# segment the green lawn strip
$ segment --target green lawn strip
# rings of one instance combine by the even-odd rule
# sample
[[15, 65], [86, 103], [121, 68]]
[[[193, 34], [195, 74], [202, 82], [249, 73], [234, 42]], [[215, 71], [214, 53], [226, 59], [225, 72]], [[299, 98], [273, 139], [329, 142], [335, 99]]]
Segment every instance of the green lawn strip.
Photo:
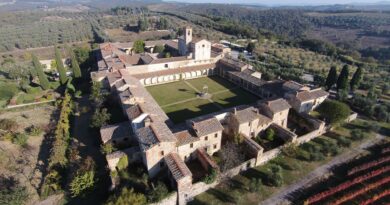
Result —
[[174, 123], [178, 123], [183, 122], [187, 119], [188, 119], [196, 117], [214, 112], [219, 111], [219, 108], [214, 105], [207, 100], [201, 99], [198, 99], [184, 103], [165, 107], [163, 109], [165, 112]]
[[188, 80], [186, 81], [189, 83], [197, 89], [197, 90], [202, 91], [203, 91], [203, 88], [206, 84], [208, 87], [208, 92], [212, 94], [213, 93], [218, 92], [224, 90], [232, 89], [232, 88], [236, 87], [235, 85], [219, 77], [204, 77], [200, 78]]
[[162, 106], [180, 101], [196, 97], [196, 92], [182, 81], [178, 81], [178, 82], [169, 83], [165, 84], [147, 87], [146, 88], [148, 91], [154, 98], [160, 106]]

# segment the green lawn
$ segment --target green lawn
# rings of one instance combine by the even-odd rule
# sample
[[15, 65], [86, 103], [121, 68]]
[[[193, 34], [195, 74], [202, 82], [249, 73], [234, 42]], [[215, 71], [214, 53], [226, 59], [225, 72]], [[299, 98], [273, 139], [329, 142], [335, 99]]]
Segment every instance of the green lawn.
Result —
[[237, 86], [219, 77], [205, 77], [201, 78], [193, 79], [186, 81], [188, 82], [194, 87], [198, 90], [201, 91], [203, 90], [204, 85], [207, 85], [208, 87], [208, 92], [210, 93], [214, 93], [228, 89], [230, 89], [236, 87], [238, 87]]
[[[257, 97], [243, 90], [231, 83], [219, 77], [204, 77], [200, 78], [184, 81], [180, 81], [166, 84], [147, 87], [147, 89], [157, 102], [167, 114], [174, 123], [180, 123], [185, 121], [185, 120], [206, 114], [219, 111], [222, 109], [244, 104], [250, 104], [255, 102], [259, 99]], [[197, 98], [197, 91], [202, 91], [205, 84], [208, 86], [208, 91], [213, 97], [209, 100]]]
[[151, 94], [161, 107], [162, 106], [167, 105], [175, 102], [184, 100], [197, 97], [196, 96], [196, 91], [195, 91], [190, 87], [182, 81], [178, 81], [178, 82], [169, 83], [165, 84], [147, 87], [148, 92]]

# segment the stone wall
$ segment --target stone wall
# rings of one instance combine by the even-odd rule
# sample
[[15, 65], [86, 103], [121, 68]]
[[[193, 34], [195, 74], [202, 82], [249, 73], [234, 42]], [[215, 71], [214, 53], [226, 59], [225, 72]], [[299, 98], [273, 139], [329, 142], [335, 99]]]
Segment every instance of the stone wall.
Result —
[[229, 178], [233, 177], [237, 175], [241, 172], [245, 171], [251, 168], [256, 166], [256, 158], [251, 158], [253, 159], [248, 160], [237, 166], [236, 167], [229, 170], [221, 174], [221, 177], [224, 178], [228, 177]]
[[276, 135], [281, 138], [284, 142], [292, 142], [296, 140], [297, 136], [296, 134], [281, 126], [277, 124], [273, 123], [270, 127], [271, 128], [275, 131]]
[[358, 115], [358, 113], [354, 112], [344, 121], [348, 123], [352, 121], [357, 119]]
[[282, 147], [278, 147], [278, 148], [273, 149], [263, 153], [263, 154], [258, 163], [260, 163], [257, 165], [262, 165], [269, 161], [270, 160], [278, 156], [282, 149]]
[[323, 134], [324, 132], [325, 134], [325, 128], [323, 129], [318, 129], [310, 132], [304, 135], [298, 137], [295, 142], [299, 145], [310, 141], [315, 138]]

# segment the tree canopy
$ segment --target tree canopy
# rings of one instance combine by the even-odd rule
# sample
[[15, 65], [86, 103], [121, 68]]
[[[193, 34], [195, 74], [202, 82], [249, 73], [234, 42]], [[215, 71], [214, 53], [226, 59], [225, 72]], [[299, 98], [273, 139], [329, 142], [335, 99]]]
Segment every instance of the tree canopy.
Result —
[[143, 205], [147, 204], [147, 202], [146, 197], [142, 194], [134, 192], [134, 190], [133, 189], [129, 189], [125, 187], [124, 187], [121, 191], [119, 195], [115, 197], [112, 197], [107, 204], [108, 205], [125, 205], [129, 204], [136, 205]]
[[355, 72], [350, 82], [350, 89], [353, 91], [358, 87], [361, 81], [363, 76], [363, 72], [362, 67], [358, 67], [358, 68]]
[[341, 102], [333, 100], [327, 100], [321, 104], [317, 110], [321, 115], [323, 117], [329, 122], [332, 124], [338, 123], [344, 120], [350, 115], [351, 111], [351, 110], [348, 105], [345, 104]]
[[139, 53], [143, 53], [144, 51], [145, 44], [143, 40], [138, 40], [136, 41], [135, 41], [133, 46], [134, 52]]
[[337, 82], [337, 68], [334, 66], [333, 65], [329, 71], [325, 84], [326, 89], [329, 90], [331, 89], [333, 85]]
[[340, 74], [337, 80], [337, 90], [344, 90], [348, 88], [348, 81], [349, 71], [349, 67], [348, 65], [344, 65], [343, 69], [342, 69]]
[[63, 86], [66, 83], [67, 79], [65, 67], [64, 67], [61, 54], [58, 48], [56, 46], [55, 49], [55, 59], [58, 73], [59, 73], [60, 82]]
[[38, 59], [35, 55], [32, 55], [33, 64], [38, 76], [40, 85], [44, 91], [50, 88], [50, 85], [46, 75], [45, 74], [42, 69], [42, 65], [40, 63]]

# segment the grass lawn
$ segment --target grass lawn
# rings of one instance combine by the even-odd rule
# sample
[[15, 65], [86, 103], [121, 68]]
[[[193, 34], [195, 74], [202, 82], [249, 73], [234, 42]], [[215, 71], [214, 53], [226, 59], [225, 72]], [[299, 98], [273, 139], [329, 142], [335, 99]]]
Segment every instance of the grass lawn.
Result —
[[[195, 199], [188, 204], [194, 205], [217, 204], [257, 204], [291, 184], [295, 183], [320, 166], [327, 163], [332, 160], [333, 156], [327, 156], [323, 159], [318, 161], [308, 161], [299, 159], [294, 157], [290, 157], [279, 155], [278, 157], [268, 162], [264, 165], [256, 167], [240, 174], [227, 181], [220, 184], [215, 188], [209, 190], [195, 197]], [[352, 141], [350, 147], [345, 147], [339, 146], [340, 151], [339, 154], [352, 150], [357, 147], [363, 142], [367, 140], [370, 140], [375, 137], [375, 132], [365, 131], [359, 126], [364, 123], [365, 120], [358, 119], [349, 124], [344, 125], [333, 132], [337, 133], [341, 137], [350, 138], [350, 133], [351, 129], [360, 129], [367, 134], [366, 138], [361, 141]], [[265, 178], [269, 172], [271, 166], [275, 166], [275, 164], [282, 166], [283, 184], [281, 187], [275, 187], [267, 185]], [[322, 141], [336, 142], [337, 140], [333, 138], [335, 137], [321, 136], [310, 142], [303, 145], [313, 145], [322, 148], [328, 145]], [[256, 179], [261, 179], [263, 183], [260, 187], [259, 191], [255, 192], [250, 192], [249, 188], [251, 180], [252, 181]], [[304, 149], [304, 146], [300, 146], [300, 149]]]
[[[174, 123], [180, 123], [188, 119], [200, 116], [206, 114], [219, 111], [222, 109], [244, 104], [250, 104], [255, 102], [259, 99], [257, 97], [243, 90], [231, 83], [219, 77], [204, 77], [200, 78], [184, 81], [180, 81], [166, 84], [147, 87], [146, 88]], [[212, 95], [211, 99], [201, 99], [197, 97], [197, 92], [203, 90], [204, 85], [208, 85], [208, 92]]]
[[195, 91], [185, 83], [183, 81], [179, 81], [177, 82], [169, 83], [165, 84], [147, 87], [146, 88], [148, 91], [154, 98], [158, 103], [161, 106], [167, 105], [173, 103], [180, 101], [186, 100], [187, 99], [196, 98], [196, 91]]

